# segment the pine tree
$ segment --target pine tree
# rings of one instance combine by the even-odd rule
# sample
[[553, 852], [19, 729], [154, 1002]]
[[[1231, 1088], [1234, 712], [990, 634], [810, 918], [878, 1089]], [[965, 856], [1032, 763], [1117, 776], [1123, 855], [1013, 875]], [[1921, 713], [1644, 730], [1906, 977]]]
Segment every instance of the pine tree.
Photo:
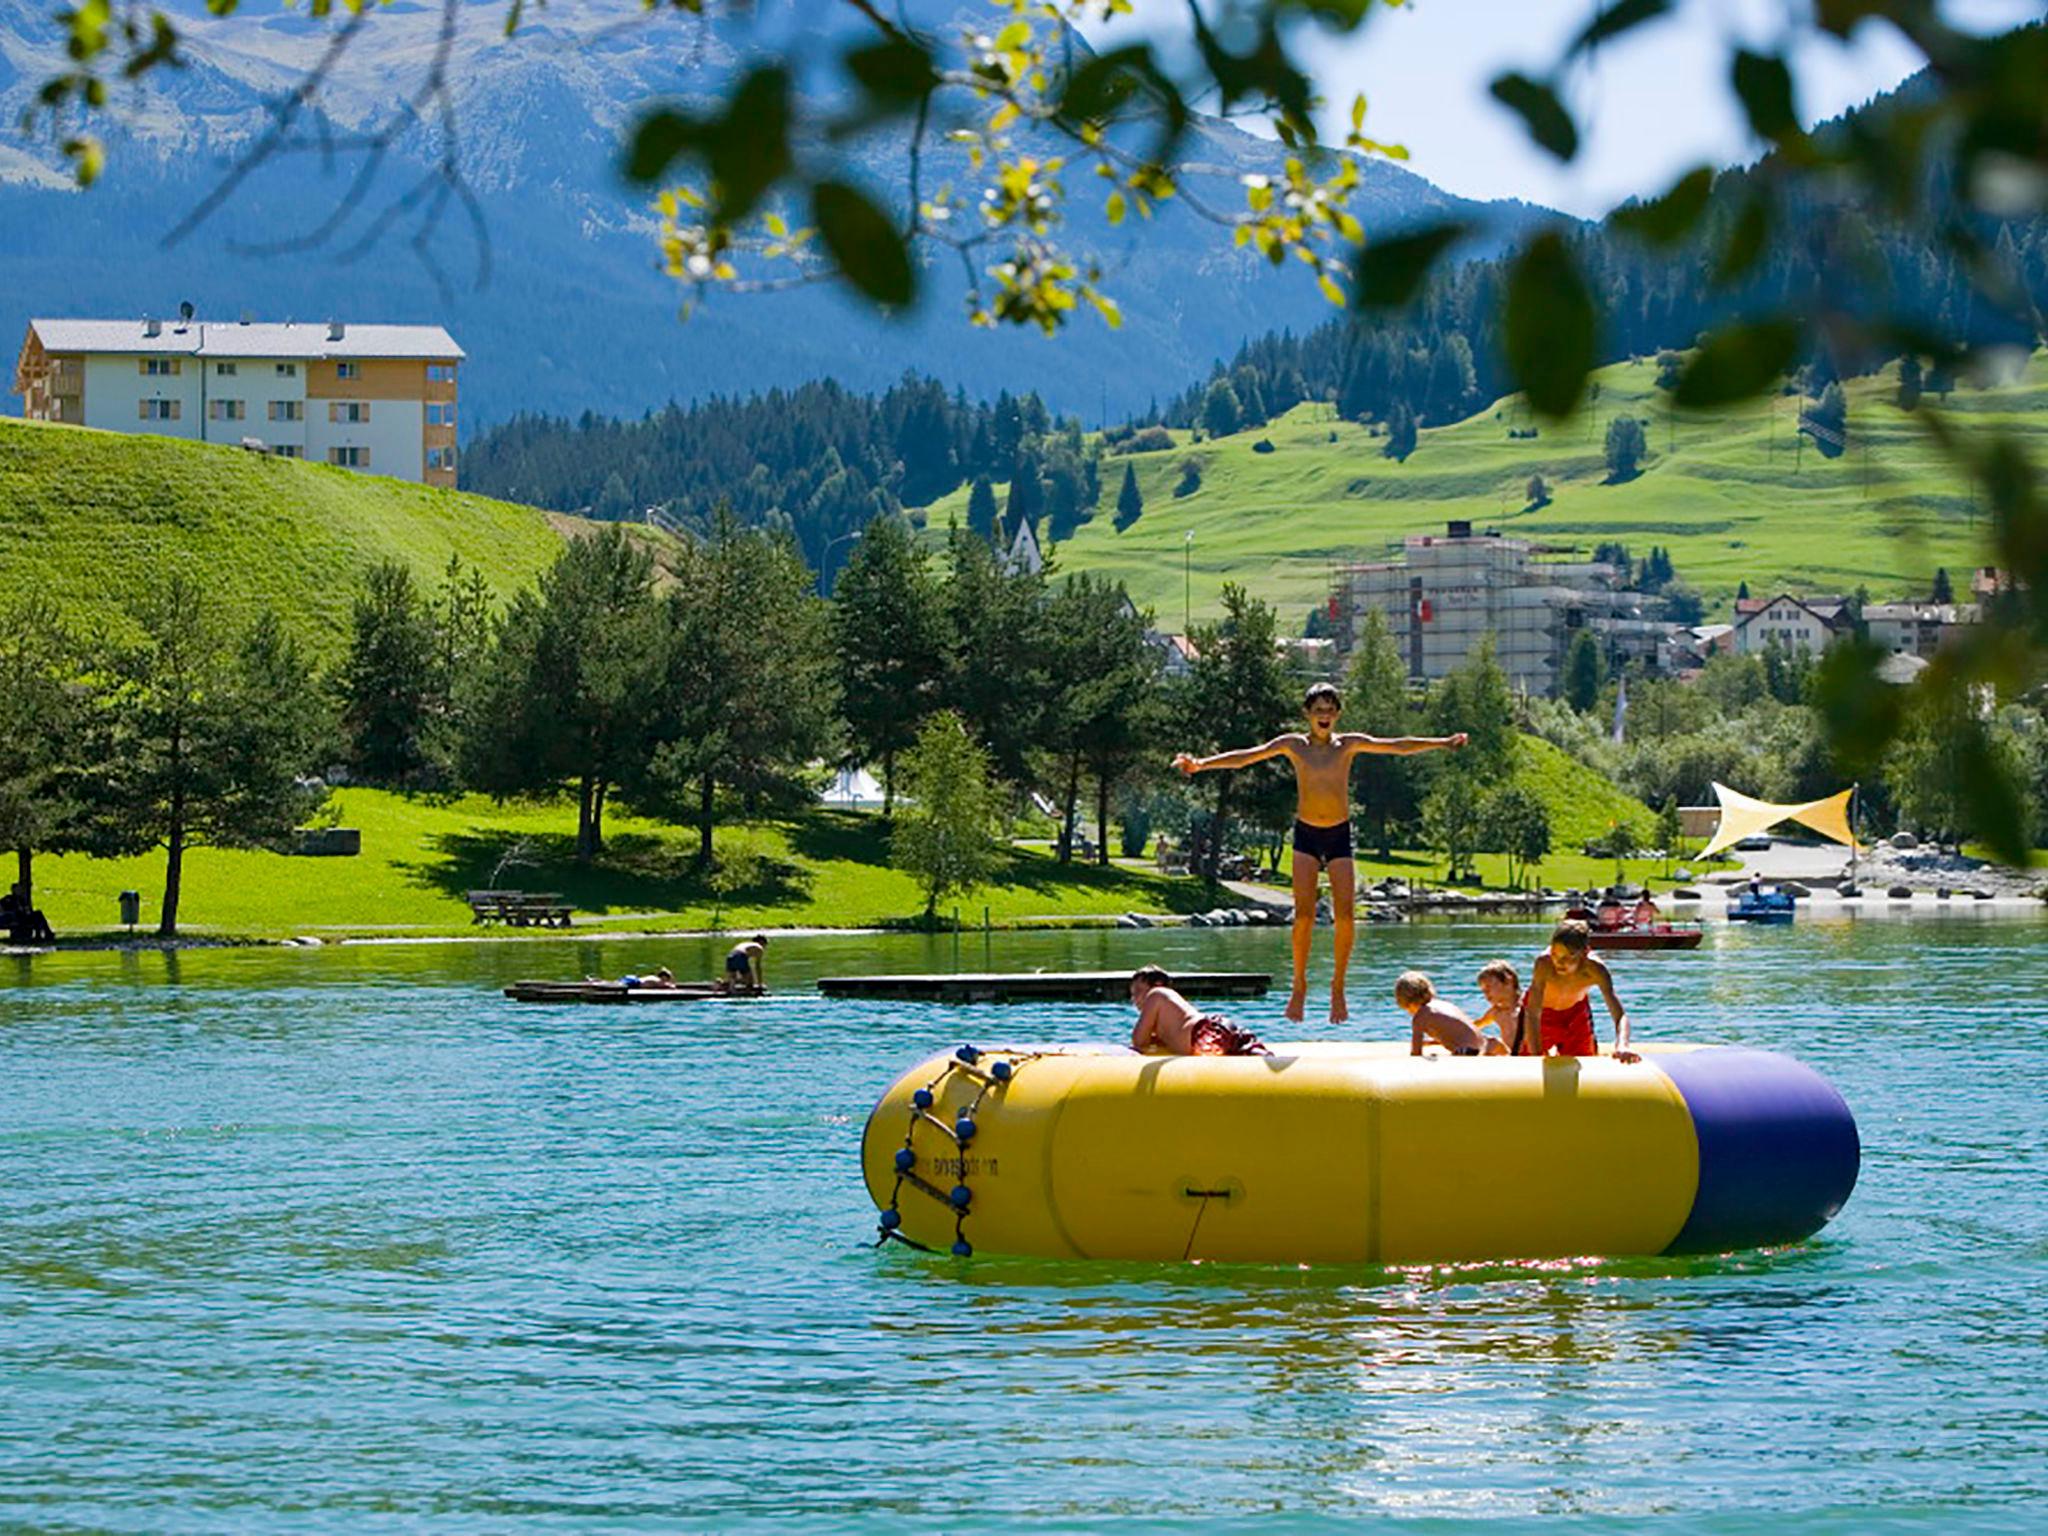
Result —
[[996, 538], [997, 504], [991, 484], [986, 475], [977, 475], [970, 492], [967, 508], [967, 527], [970, 532], [984, 539], [992, 541]]
[[408, 566], [397, 560], [382, 560], [369, 569], [352, 611], [349, 647], [335, 680], [344, 746], [352, 773], [368, 782], [392, 787], [416, 782], [430, 762], [428, 738], [446, 695], [446, 680], [441, 670], [442, 648], [433, 610], [420, 593]]
[[[1186, 729], [1206, 752], [1269, 740], [1283, 729], [1293, 709], [1292, 690], [1279, 656], [1273, 610], [1233, 582], [1222, 589], [1223, 620], [1199, 630], [1194, 638], [1197, 656], [1184, 696], [1187, 706]], [[1212, 832], [1205, 850], [1204, 876], [1213, 881], [1229, 837], [1233, 802], [1258, 795], [1262, 786], [1256, 779], [1240, 788], [1244, 773], [1216, 773], [1217, 790]], [[1268, 774], [1266, 788], [1285, 784]]]
[[1415, 414], [1405, 402], [1397, 402], [1389, 413], [1387, 438], [1384, 455], [1402, 462], [1414, 452], [1419, 440]]
[[1946, 567], [1939, 567], [1934, 574], [1929, 601], [1936, 604], [1949, 604], [1955, 601], [1952, 582]]
[[1143, 511], [1143, 499], [1136, 479], [1134, 467], [1127, 463], [1118, 495], [1114, 525], [1118, 532], [1125, 531], [1139, 519]]
[[1605, 668], [1600, 646], [1591, 631], [1583, 629], [1577, 631], [1568, 649], [1563, 670], [1562, 694], [1572, 708], [1582, 714], [1591, 711], [1597, 702], [1604, 680]]
[[1899, 408], [1904, 411], [1914, 411], [1919, 404], [1923, 389], [1923, 372], [1919, 357], [1909, 353], [1900, 358], [1896, 399]]
[[[1409, 699], [1407, 669], [1379, 608], [1367, 608], [1361, 622], [1344, 687], [1343, 729], [1384, 737], [1411, 735], [1414, 712]], [[1354, 767], [1360, 805], [1373, 826], [1375, 844], [1382, 859], [1391, 855], [1392, 828], [1415, 815], [1417, 769], [1412, 759], [1389, 754], [1360, 754]]]
[[79, 638], [66, 628], [50, 598], [37, 594], [14, 601], [0, 615], [0, 789], [0, 850], [13, 850], [16, 865], [12, 882], [0, 876], [0, 886], [18, 885], [23, 901], [33, 907], [33, 855], [38, 852], [76, 851], [86, 846], [78, 787], [92, 760], [84, 736], [86, 722], [83, 697], [74, 684], [74, 659], [80, 652]]
[[1010, 483], [1002, 531], [1002, 544], [1006, 549], [1014, 539], [1020, 527], [1028, 521], [1035, 529], [1044, 511], [1045, 501], [1044, 490], [1035, 456], [1023, 453], [1017, 459]]
[[1610, 421], [1605, 442], [1605, 459], [1609, 474], [1609, 483], [1619, 483], [1635, 477], [1647, 452], [1647, 441], [1640, 421], [1632, 416], [1617, 416]]
[[919, 727], [934, 705], [941, 672], [940, 599], [926, 559], [900, 518], [888, 517], [869, 523], [834, 588], [832, 643], [838, 658], [841, 710], [852, 744], [865, 763], [880, 765], [884, 793], [884, 816], [893, 816], [897, 757], [915, 741]]

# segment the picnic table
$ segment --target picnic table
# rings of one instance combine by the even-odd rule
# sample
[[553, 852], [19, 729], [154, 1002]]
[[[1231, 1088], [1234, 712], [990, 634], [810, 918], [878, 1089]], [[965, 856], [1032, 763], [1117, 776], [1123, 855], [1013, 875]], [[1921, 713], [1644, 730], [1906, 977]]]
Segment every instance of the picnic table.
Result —
[[472, 890], [465, 896], [472, 910], [472, 922], [479, 924], [501, 922], [514, 927], [545, 926], [568, 928], [574, 908], [564, 901], [561, 893], [528, 892], [513, 890]]

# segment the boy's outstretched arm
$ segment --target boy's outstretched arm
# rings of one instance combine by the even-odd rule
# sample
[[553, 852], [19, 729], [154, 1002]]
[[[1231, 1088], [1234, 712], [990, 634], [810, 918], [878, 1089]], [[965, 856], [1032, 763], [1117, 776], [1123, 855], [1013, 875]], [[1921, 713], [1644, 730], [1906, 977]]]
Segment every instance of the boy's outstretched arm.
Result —
[[1362, 733], [1346, 734], [1344, 744], [1351, 752], [1387, 755], [1413, 755], [1429, 751], [1461, 748], [1467, 743], [1467, 735], [1463, 732], [1441, 737], [1409, 737], [1381, 738]]
[[1259, 746], [1222, 752], [1206, 757], [1199, 757], [1186, 752], [1176, 754], [1172, 765], [1189, 776], [1199, 772], [1221, 769], [1230, 770], [1249, 766], [1275, 757], [1287, 755], [1289, 739], [1283, 735]]
[[1597, 981], [1615, 1025], [1615, 1042], [1612, 1055], [1617, 1062], [1634, 1063], [1641, 1060], [1640, 1055], [1630, 1050], [1630, 1022], [1626, 1011], [1620, 1003], [1613, 985], [1611, 973], [1603, 964], [1597, 974]]

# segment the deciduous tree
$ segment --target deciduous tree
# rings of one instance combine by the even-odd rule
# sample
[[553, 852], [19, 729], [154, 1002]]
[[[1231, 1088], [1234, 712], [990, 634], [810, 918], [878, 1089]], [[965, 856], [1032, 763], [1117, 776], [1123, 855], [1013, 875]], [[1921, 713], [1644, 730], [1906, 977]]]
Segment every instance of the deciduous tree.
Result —
[[976, 890], [992, 873], [1000, 850], [993, 832], [999, 804], [987, 756], [955, 714], [945, 711], [926, 719], [902, 765], [908, 804], [891, 832], [891, 857], [896, 866], [915, 876], [925, 892], [925, 918], [935, 919], [940, 901]]

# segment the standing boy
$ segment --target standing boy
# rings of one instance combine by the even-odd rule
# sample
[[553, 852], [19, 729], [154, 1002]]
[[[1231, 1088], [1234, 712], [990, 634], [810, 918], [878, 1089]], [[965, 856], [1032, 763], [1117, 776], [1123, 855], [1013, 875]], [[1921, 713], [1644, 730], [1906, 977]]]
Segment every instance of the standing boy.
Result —
[[1334, 960], [1330, 1017], [1333, 1023], [1349, 1019], [1344, 986], [1353, 945], [1356, 897], [1349, 789], [1352, 759], [1364, 753], [1404, 755], [1464, 746], [1465, 733], [1435, 738], [1378, 738], [1361, 733], [1335, 734], [1342, 699], [1336, 686], [1323, 681], [1308, 689], [1303, 703], [1309, 730], [1280, 736], [1262, 745], [1199, 758], [1183, 751], [1173, 761], [1184, 774], [1240, 768], [1282, 756], [1294, 766], [1298, 790], [1297, 817], [1293, 834], [1293, 981], [1285, 1017], [1298, 1023], [1305, 1015], [1306, 969], [1312, 939], [1320, 874], [1328, 872], [1334, 925]]
[[1547, 950], [1536, 962], [1531, 984], [1522, 1004], [1520, 1026], [1514, 1046], [1515, 1054], [1539, 1055], [1590, 1056], [1599, 1054], [1590, 1005], [1590, 992], [1599, 989], [1615, 1023], [1614, 1060], [1629, 1063], [1641, 1061], [1629, 1047], [1631, 1023], [1618, 999], [1608, 967], [1590, 952], [1590, 928], [1581, 920], [1565, 920], [1556, 927]]

